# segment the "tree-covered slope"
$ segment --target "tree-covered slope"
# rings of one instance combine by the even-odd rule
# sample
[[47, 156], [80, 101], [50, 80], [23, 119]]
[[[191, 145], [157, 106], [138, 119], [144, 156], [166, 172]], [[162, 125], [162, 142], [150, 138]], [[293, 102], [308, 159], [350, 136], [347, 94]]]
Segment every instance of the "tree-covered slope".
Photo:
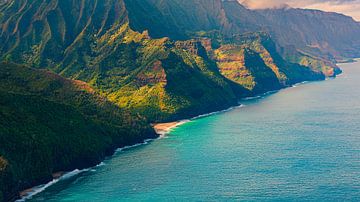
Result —
[[[132, 31], [129, 27], [125, 7], [123, 1], [80, 1], [73, 0], [57, 1], [14, 1], [3, 6], [2, 31], [1, 39], [3, 43], [2, 50], [3, 59], [19, 63], [24, 63], [37, 68], [48, 68], [66, 77], [82, 80], [89, 83], [115, 103], [122, 107], [128, 108], [146, 115], [153, 121], [162, 121], [175, 118], [176, 114], [185, 114], [185, 110], [190, 112], [190, 108], [198, 111], [191, 112], [188, 116], [230, 106], [236, 103], [236, 97], [227, 81], [220, 75], [214, 67], [210, 69], [193, 55], [187, 55], [176, 49], [174, 42], [165, 38], [151, 39], [146, 32], [142, 33]], [[176, 83], [180, 79], [185, 82]], [[194, 107], [195, 105], [202, 106], [201, 108]], [[212, 77], [207, 76], [212, 73]]]
[[[186, 1], [180, 0], [125, 0], [126, 6], [128, 11], [130, 22], [130, 26], [137, 31], [149, 30], [149, 33], [156, 37], [169, 37], [173, 39], [178, 39], [191, 38], [195, 33], [203, 31], [207, 32], [216, 30], [227, 36], [248, 32], [260, 31], [261, 29], [256, 22], [257, 18], [256, 13], [253, 12], [245, 8], [235, 1], [230, 2], [219, 0], [190, 0]], [[226, 6], [231, 3], [233, 3], [236, 9], [235, 12], [228, 10]]]
[[145, 119], [118, 108], [96, 93], [93, 89], [83, 82], [64, 79], [50, 72], [31, 69], [21, 66], [10, 64], [0, 63], [0, 70], [0, 188], [0, 192], [6, 200], [14, 197], [18, 191], [52, 179], [52, 173], [87, 167], [98, 163], [107, 155], [111, 154], [116, 148], [141, 142], [145, 139], [157, 137]]
[[[189, 2], [176, 0], [160, 1], [116, 1], [58, 0], [44, 1], [32, 0], [34, 1], [10, 1], [1, 7], [2, 17], [0, 21], [2, 31], [0, 39], [3, 43], [1, 51], [2, 59], [19, 63], [23, 63], [38, 68], [48, 68], [65, 77], [81, 80], [88, 83], [108, 99], [122, 108], [126, 108], [143, 115], [153, 122], [174, 120], [220, 109], [234, 105], [239, 98], [271, 89], [266, 79], [257, 78], [260, 87], [253, 91], [243, 84], [228, 78], [221, 73], [218, 62], [211, 55], [200, 42], [209, 39], [221, 46], [242, 43], [240, 39], [224, 33], [226, 29], [230, 30], [232, 26], [227, 21], [227, 17], [222, 2], [218, 0]], [[319, 79], [312, 76], [313, 72], [305, 70], [302, 75], [297, 76], [296, 81]], [[264, 66], [269, 73], [256, 74], [263, 77], [273, 77], [271, 71], [276, 71], [269, 63]], [[174, 40], [170, 32], [182, 34], [187, 37], [181, 41]], [[283, 62], [280, 67], [289, 69], [288, 74], [292, 74], [292, 65]], [[291, 84], [275, 79], [279, 84], [275, 84], [276, 89]], [[167, 28], [156, 30], [160, 26], [159, 22], [173, 28], [166, 32]], [[247, 46], [252, 46], [252, 40], [246, 40]], [[276, 54], [276, 50], [272, 48], [271, 53]], [[275, 72], [276, 77], [283, 76]], [[193, 38], [198, 42], [192, 43]], [[261, 53], [260, 49], [254, 51]]]
[[234, 36], [232, 38], [226, 39], [215, 49], [211, 50], [211, 55], [217, 63], [221, 73], [230, 80], [232, 80], [253, 92], [261, 93], [262, 92], [293, 85], [304, 80], [317, 80], [324, 79], [323, 70], [312, 68], [294, 63], [289, 62], [283, 59], [277, 51], [275, 43], [271, 39], [269, 35], [261, 32], [262, 33], [253, 33]]
[[152, 35], [158, 37], [162, 37], [167, 36], [175, 39], [188, 37], [197, 32], [202, 31], [210, 31], [217, 30], [230, 37], [234, 34], [243, 34], [247, 32], [268, 31], [279, 46], [285, 48], [294, 48], [311, 55], [316, 58], [318, 57], [333, 60], [340, 60], [347, 57], [357, 57], [360, 49], [359, 43], [360, 25], [351, 18], [340, 14], [313, 10], [283, 8], [285, 9], [250, 10], [245, 7], [235, 0], [204, 0], [206, 1], [192, 0], [185, 1], [179, 0], [166, 0], [162, 1], [154, 0], [133, 0], [135, 1], [126, 0], [131, 27], [137, 31], [149, 30]]

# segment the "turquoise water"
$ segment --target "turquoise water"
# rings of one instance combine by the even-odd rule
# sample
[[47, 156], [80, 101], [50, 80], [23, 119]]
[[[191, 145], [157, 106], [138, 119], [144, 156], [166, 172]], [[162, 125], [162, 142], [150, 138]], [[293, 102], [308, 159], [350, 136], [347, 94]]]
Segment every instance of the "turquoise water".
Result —
[[105, 165], [94, 168], [59, 182], [34, 197], [31, 201], [230, 201], [234, 200], [289, 201], [297, 200], [318, 201], [360, 201], [360, 63], [341, 65], [345, 73], [338, 78], [320, 82], [307, 83], [256, 99], [242, 101], [244, 107], [189, 122], [177, 128], [166, 137], [138, 147], [119, 152], [113, 157], [105, 161]]

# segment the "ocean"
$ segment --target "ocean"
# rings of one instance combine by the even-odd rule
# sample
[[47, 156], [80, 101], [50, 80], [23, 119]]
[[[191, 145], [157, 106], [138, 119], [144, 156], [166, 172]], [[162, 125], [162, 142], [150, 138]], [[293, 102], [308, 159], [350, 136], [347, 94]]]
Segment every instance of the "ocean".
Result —
[[112, 157], [107, 159], [100, 165], [57, 181], [27, 201], [183, 201], [360, 201], [360, 62], [339, 65], [345, 72], [337, 78], [324, 81], [303, 83], [296, 86], [255, 98], [241, 101], [242, 107], [189, 121], [174, 129], [164, 137], [136, 147], [120, 150]]

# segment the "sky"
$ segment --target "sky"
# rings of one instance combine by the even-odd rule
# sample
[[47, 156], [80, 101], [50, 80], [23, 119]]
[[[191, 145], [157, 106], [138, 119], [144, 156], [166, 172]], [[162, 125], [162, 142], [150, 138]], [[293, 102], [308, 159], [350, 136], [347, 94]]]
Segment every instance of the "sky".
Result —
[[360, 21], [360, 0], [238, 0], [252, 9], [258, 9], [271, 8], [282, 7], [286, 5], [296, 8], [304, 8], [317, 9], [325, 11], [329, 11], [341, 13], [353, 17], [355, 20]]

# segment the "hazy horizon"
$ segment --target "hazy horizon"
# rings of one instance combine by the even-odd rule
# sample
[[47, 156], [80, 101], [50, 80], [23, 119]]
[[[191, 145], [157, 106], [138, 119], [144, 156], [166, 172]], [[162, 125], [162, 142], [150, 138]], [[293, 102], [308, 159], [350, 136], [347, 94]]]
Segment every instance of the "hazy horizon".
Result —
[[316, 9], [331, 12], [335, 12], [344, 14], [353, 17], [356, 21], [360, 21], [360, 0], [305, 0], [301, 1], [291, 0], [238, 0], [243, 4], [252, 9], [256, 9], [273, 8], [281, 7], [287, 5], [295, 8], [299, 8]]

